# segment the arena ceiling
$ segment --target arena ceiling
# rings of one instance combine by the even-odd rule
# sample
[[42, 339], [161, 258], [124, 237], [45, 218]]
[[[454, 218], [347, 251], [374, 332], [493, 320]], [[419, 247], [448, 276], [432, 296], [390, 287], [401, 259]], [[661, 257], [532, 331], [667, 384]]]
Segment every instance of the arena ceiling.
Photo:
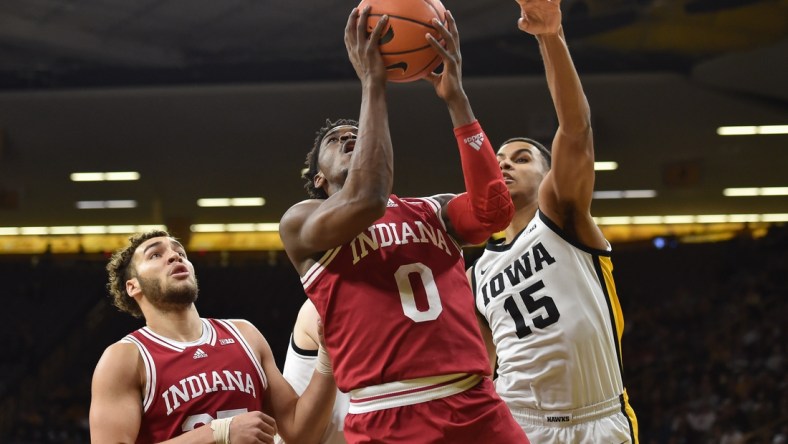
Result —
[[[359, 89], [342, 43], [342, 31], [353, 2], [332, 0], [308, 3], [278, 0], [166, 0], [144, 1], [94, 0], [5, 0], [0, 3], [0, 227], [164, 224], [184, 227], [198, 223], [276, 222], [289, 206], [304, 197], [298, 174], [315, 132], [326, 117], [357, 116]], [[730, 187], [788, 187], [788, 135], [718, 136], [719, 125], [787, 125], [788, 117], [788, 0], [563, 0], [565, 30], [592, 107], [598, 161], [617, 161], [619, 169], [597, 173], [597, 191], [656, 189], [655, 199], [596, 200], [595, 216], [758, 214], [788, 214], [787, 196], [724, 197], [721, 190]], [[466, 88], [478, 117], [495, 143], [513, 135], [526, 134], [549, 142], [555, 123], [535, 41], [516, 30], [517, 7], [514, 1], [445, 0], [457, 20], [461, 35]], [[417, 196], [463, 188], [447, 113], [426, 82], [389, 86], [389, 97], [396, 161], [395, 193]], [[71, 182], [68, 175], [81, 171], [139, 171], [140, 179], [134, 182]], [[196, 205], [198, 198], [264, 196], [264, 207], [203, 208]], [[77, 209], [76, 201], [135, 200], [135, 208]]]

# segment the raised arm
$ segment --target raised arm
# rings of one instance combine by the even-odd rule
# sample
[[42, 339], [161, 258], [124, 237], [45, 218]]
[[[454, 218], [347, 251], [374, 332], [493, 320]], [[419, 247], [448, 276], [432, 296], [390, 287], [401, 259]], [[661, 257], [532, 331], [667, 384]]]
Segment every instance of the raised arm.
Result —
[[289, 383], [284, 379], [275, 362], [269, 345], [258, 329], [246, 321], [233, 321], [258, 355], [269, 384], [265, 394], [266, 412], [275, 418], [279, 434], [285, 442], [317, 444], [322, 436], [330, 420], [336, 393], [336, 387], [332, 372], [325, 373], [316, 369], [303, 394], [299, 397]]
[[[345, 31], [345, 41], [349, 57], [361, 82], [362, 94], [359, 123], [357, 135], [343, 135], [353, 140], [342, 140], [330, 141], [325, 139], [321, 144], [320, 160], [331, 155], [333, 149], [332, 164], [326, 167], [336, 168], [343, 171], [321, 172], [316, 177], [316, 184], [328, 184], [330, 197], [323, 201], [308, 201], [294, 207], [285, 214], [281, 222], [282, 239], [292, 259], [298, 261], [315, 254], [348, 242], [384, 214], [393, 183], [393, 153], [389, 128], [386, 95], [386, 71], [379, 50], [379, 38], [388, 19], [385, 15], [367, 38], [366, 25], [369, 11], [368, 7], [360, 13], [356, 8], [350, 14]], [[353, 147], [349, 165], [341, 165], [343, 157], [349, 154], [348, 147]]]
[[453, 16], [447, 10], [446, 15], [446, 27], [434, 19], [433, 24], [443, 36], [446, 46], [442, 46], [430, 35], [427, 39], [443, 58], [443, 69], [441, 73], [431, 73], [427, 78], [433, 85], [438, 96], [447, 103], [460, 153], [466, 192], [451, 199], [442, 200], [442, 216], [453, 237], [464, 244], [477, 244], [484, 241], [492, 234], [505, 228], [511, 220], [514, 210], [509, 192], [504, 182], [495, 154], [487, 137], [474, 115], [470, 103], [462, 85], [462, 75], [459, 33]]
[[552, 167], [542, 183], [539, 192], [539, 208], [549, 217], [585, 245], [606, 249], [604, 238], [590, 215], [594, 183], [594, 153], [590, 109], [577, 72], [571, 58], [561, 24], [560, 0], [520, 0], [521, 16], [518, 22], [520, 29], [536, 36], [544, 63], [547, 81], [558, 119], [559, 125], [552, 144]]

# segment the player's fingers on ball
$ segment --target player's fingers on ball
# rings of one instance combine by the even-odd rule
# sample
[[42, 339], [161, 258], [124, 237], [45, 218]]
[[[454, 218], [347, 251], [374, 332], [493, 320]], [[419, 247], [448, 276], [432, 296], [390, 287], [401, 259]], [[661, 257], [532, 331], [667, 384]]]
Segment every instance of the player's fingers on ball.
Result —
[[356, 24], [356, 32], [358, 41], [362, 41], [367, 38], [367, 33], [368, 21], [371, 9], [371, 6], [367, 5], [361, 10], [360, 15]]
[[455, 21], [451, 12], [447, 10], [446, 13], [447, 22], [445, 27], [447, 31], [448, 35], [444, 35], [444, 39], [450, 44], [451, 44], [453, 49], [459, 46], [459, 32]]
[[[432, 23], [440, 34], [446, 44], [446, 49], [453, 51], [457, 45], [454, 41], [453, 37], [449, 30], [437, 19], [432, 19]], [[438, 42], [438, 46], [432, 45], [440, 51], [445, 47]]]
[[355, 30], [359, 14], [358, 8], [353, 8], [348, 18], [345, 29], [346, 40], [348, 35], [352, 35], [354, 30]]
[[383, 15], [378, 22], [373, 30], [371, 36], [370, 34], [370, 39], [376, 42], [379, 42], [387, 23], [389, 19], [389, 15]]
[[450, 53], [447, 50], [435, 37], [428, 33], [425, 36], [428, 42], [438, 53], [441, 57], [445, 60], [451, 57]]

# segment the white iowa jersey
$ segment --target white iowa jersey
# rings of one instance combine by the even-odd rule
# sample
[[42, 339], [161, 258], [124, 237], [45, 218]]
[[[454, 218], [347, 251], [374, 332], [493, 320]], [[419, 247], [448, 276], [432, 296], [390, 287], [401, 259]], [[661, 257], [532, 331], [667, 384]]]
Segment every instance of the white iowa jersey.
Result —
[[489, 324], [497, 351], [499, 365], [495, 388], [512, 410], [519, 407], [543, 410], [572, 410], [616, 398], [624, 392], [621, 374], [620, 343], [623, 319], [612, 277], [612, 265], [609, 251], [591, 249], [567, 240], [555, 224], [538, 211], [535, 216], [511, 244], [489, 243], [480, 259], [474, 264], [472, 286], [475, 292], [476, 305]]

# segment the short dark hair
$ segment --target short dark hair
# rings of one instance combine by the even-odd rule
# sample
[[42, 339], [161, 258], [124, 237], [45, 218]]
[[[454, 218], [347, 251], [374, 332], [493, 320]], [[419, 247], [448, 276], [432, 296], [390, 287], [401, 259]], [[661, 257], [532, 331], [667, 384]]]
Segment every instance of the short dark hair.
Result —
[[172, 237], [168, 232], [161, 230], [152, 230], [147, 232], [134, 234], [129, 237], [129, 242], [125, 247], [114, 252], [106, 268], [109, 277], [107, 288], [111, 296], [113, 305], [121, 311], [128, 313], [137, 318], [141, 318], [143, 314], [136, 300], [130, 297], [127, 292], [125, 286], [127, 281], [133, 277], [136, 271], [131, 263], [135, 250], [143, 243], [148, 240], [157, 237]]
[[313, 146], [306, 156], [305, 164], [306, 168], [302, 176], [305, 181], [305, 188], [310, 198], [323, 199], [327, 199], [328, 195], [324, 189], [314, 187], [314, 178], [319, 171], [318, 161], [320, 150], [321, 142], [328, 132], [337, 127], [349, 125], [358, 126], [358, 121], [351, 119], [340, 119], [333, 121], [326, 119], [324, 126], [317, 131]]
[[530, 144], [534, 146], [539, 150], [547, 164], [548, 167], [551, 167], [551, 150], [543, 145], [539, 142], [535, 140], [525, 137], [513, 137], [503, 142], [500, 146], [501, 147], [507, 144], [518, 141], [524, 142]]

